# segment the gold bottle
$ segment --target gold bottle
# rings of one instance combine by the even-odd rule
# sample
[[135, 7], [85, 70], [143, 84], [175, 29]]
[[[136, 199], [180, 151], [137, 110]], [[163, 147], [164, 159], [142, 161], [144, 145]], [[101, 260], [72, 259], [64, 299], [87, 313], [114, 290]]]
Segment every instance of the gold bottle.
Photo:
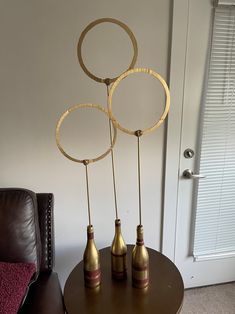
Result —
[[132, 253], [132, 283], [134, 287], [139, 288], [144, 288], [148, 286], [149, 280], [149, 256], [146, 247], [144, 246], [143, 235], [143, 226], [138, 224], [137, 229], [137, 241]]
[[115, 222], [115, 235], [112, 243], [111, 250], [111, 263], [112, 277], [116, 279], [123, 279], [127, 277], [127, 248], [122, 235], [121, 230], [121, 223], [120, 219], [116, 219]]
[[94, 235], [93, 226], [88, 224], [87, 229], [87, 244], [84, 253], [83, 257], [84, 271], [84, 276], [85, 286], [90, 288], [94, 288], [100, 285], [101, 279], [100, 260], [99, 256], [99, 252], [96, 247], [94, 240]]

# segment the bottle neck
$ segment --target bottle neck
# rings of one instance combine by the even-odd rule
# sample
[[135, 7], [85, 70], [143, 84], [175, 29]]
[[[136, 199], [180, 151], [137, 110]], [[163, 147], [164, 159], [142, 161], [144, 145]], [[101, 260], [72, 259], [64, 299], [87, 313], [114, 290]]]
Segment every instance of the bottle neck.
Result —
[[121, 223], [120, 219], [116, 219], [115, 222], [115, 234], [117, 235], [121, 234]]
[[87, 238], [88, 242], [90, 239], [92, 241], [94, 238], [94, 230], [92, 225], [88, 225], [87, 228]]
[[143, 227], [142, 225], [138, 225], [137, 228], [137, 238], [136, 245], [140, 246], [144, 245], [143, 232]]

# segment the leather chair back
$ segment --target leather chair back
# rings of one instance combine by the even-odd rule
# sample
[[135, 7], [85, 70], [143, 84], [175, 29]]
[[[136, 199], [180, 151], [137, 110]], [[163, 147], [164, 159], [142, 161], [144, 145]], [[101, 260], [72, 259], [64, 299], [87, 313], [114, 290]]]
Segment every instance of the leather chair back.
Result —
[[32, 262], [36, 264], [37, 273], [42, 272], [51, 272], [54, 266], [54, 229], [53, 218], [54, 198], [52, 193], [40, 193], [36, 194], [30, 190], [15, 188], [0, 188], [0, 260], [7, 262]]
[[38, 218], [37, 201], [36, 194], [32, 191], [20, 189], [0, 189], [0, 260], [8, 262], [34, 262], [38, 273], [40, 269], [41, 259], [41, 243]]

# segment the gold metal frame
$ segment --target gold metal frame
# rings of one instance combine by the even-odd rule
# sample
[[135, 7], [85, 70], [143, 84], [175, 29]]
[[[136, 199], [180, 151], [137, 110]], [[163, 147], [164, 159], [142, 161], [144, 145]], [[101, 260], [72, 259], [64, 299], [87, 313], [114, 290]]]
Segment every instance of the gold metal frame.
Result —
[[83, 41], [85, 36], [88, 32], [90, 30], [97, 25], [106, 22], [113, 23], [119, 25], [129, 36], [131, 40], [133, 46], [134, 54], [133, 52], [133, 57], [130, 65], [128, 69], [129, 69], [133, 68], [136, 62], [138, 53], [137, 41], [134, 35], [127, 25], [118, 20], [111, 18], [102, 18], [94, 21], [89, 24], [83, 31], [80, 36], [77, 47], [77, 53], [79, 62], [84, 72], [92, 79], [98, 82], [107, 84], [108, 85], [113, 82], [118, 78], [118, 76], [113, 78], [101, 78], [96, 76], [89, 71], [85, 65], [82, 58], [82, 54], [81, 50]]
[[117, 135], [117, 131], [114, 125], [113, 126], [114, 131], [112, 140], [111, 145], [106, 152], [99, 156], [95, 158], [89, 159], [85, 159], [81, 160], [73, 157], [71, 156], [67, 153], [65, 151], [62, 147], [60, 143], [60, 128], [62, 123], [68, 114], [80, 108], [93, 108], [97, 109], [106, 114], [109, 119], [109, 117], [108, 112], [101, 106], [96, 104], [92, 104], [88, 103], [90, 104], [78, 104], [69, 108], [69, 109], [64, 112], [58, 121], [56, 127], [56, 143], [59, 149], [64, 156], [72, 161], [85, 164], [86, 165], [90, 163], [95, 162], [102, 159], [103, 158], [111, 151], [115, 144]]
[[[164, 79], [156, 72], [150, 69], [146, 68], [136, 68], [129, 70], [122, 74], [113, 84], [111, 88], [109, 93], [108, 110], [109, 115], [114, 125], [121, 130], [126, 133], [130, 135], [140, 136], [138, 132], [141, 132], [141, 135], [146, 134], [153, 131], [162, 124], [162, 123], [165, 119], [169, 111], [170, 105], [170, 94], [168, 86]], [[133, 74], [136, 73], [144, 73], [152, 75], [154, 77], [159, 80], [163, 87], [166, 95], [166, 100], [164, 112], [162, 114], [159, 120], [152, 126], [143, 130], [135, 131], [128, 129], [120, 125], [113, 114], [112, 109], [112, 99], [114, 91], [121, 81], [129, 75]]]

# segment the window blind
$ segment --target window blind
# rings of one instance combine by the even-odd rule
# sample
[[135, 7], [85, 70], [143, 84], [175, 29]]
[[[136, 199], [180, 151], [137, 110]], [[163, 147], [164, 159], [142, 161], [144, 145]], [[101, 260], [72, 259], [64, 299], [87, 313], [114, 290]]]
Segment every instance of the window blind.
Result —
[[196, 259], [225, 257], [235, 255], [235, 11], [234, 7], [228, 6], [218, 6], [215, 10], [211, 51], [209, 63], [209, 68], [202, 119], [202, 126], [201, 147], [199, 173], [206, 175], [206, 179], [201, 179], [198, 183], [196, 213], [194, 235], [193, 254]]
[[215, 4], [216, 6], [221, 5], [235, 5], [235, 0], [215, 0]]

